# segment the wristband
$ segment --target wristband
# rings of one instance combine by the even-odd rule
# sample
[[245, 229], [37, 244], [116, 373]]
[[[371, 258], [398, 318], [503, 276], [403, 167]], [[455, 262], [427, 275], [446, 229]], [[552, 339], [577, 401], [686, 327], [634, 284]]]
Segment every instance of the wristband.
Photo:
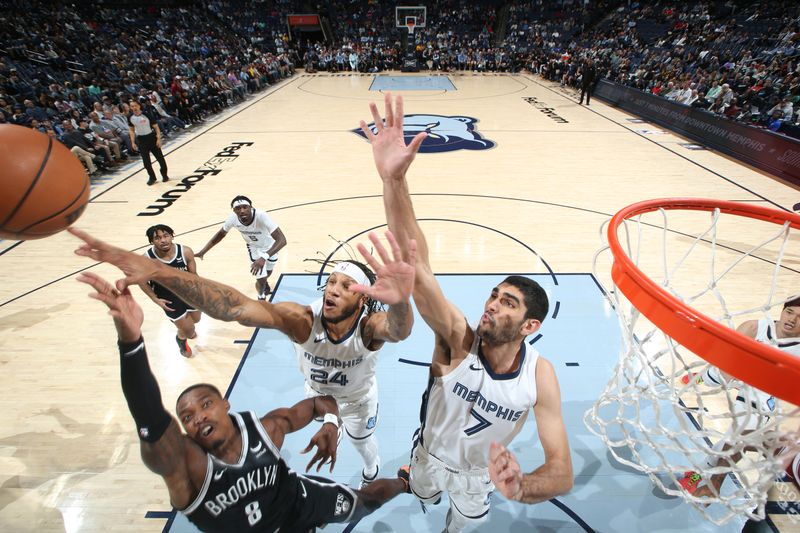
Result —
[[331, 423], [334, 424], [337, 429], [339, 428], [339, 419], [337, 415], [332, 413], [328, 413], [324, 415], [323, 420], [323, 424], [327, 423]]

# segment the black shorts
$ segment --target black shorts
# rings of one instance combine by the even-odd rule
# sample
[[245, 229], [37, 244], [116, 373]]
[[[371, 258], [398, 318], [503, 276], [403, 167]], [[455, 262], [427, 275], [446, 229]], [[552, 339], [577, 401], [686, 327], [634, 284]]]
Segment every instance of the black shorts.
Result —
[[165, 314], [174, 322], [182, 318], [187, 314], [196, 310], [181, 300], [175, 297], [170, 298], [164, 298], [170, 302], [166, 305], [174, 310], [171, 311], [165, 310]]
[[292, 515], [296, 518], [290, 523], [285, 524], [281, 527], [281, 531], [307, 531], [326, 524], [348, 522], [353, 518], [357, 503], [357, 497], [353, 489], [347, 486], [321, 477], [297, 475], [298, 479], [301, 485], [300, 492], [301, 496]]

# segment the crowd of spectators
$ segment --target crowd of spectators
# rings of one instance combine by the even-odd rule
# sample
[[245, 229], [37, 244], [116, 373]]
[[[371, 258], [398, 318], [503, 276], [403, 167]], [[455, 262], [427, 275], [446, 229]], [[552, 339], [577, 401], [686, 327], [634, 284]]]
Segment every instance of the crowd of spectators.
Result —
[[600, 77], [721, 116], [795, 137], [800, 136], [800, 4], [782, 1], [739, 3], [729, 1], [694, 3], [634, 3], [621, 5], [600, 23], [569, 39], [552, 39], [536, 51], [531, 62], [531, 69], [554, 81], [578, 87], [583, 64], [590, 58], [597, 64]]
[[400, 69], [407, 50], [412, 50], [422, 68], [435, 71], [518, 72], [524, 68], [565, 85], [580, 87], [583, 68], [590, 59], [600, 78], [627, 85], [682, 104], [790, 135], [800, 132], [800, 4], [786, 0], [763, 1], [709, 0], [700, 3], [561, 0], [557, 1], [443, 0], [428, 2], [426, 23], [410, 36], [405, 28], [396, 28], [395, 3], [370, 0], [330, 0], [315, 7], [327, 31], [325, 37], [307, 41], [303, 33], [288, 35], [286, 14], [316, 11], [298, 0], [211, 0], [204, 2], [177, 2], [181, 6], [161, 9], [108, 8], [83, 2], [56, 10], [33, 7], [19, 0], [0, 14], [0, 120], [31, 126], [77, 142], [77, 135], [64, 135], [65, 119], [75, 131], [83, 131], [92, 150], [80, 147], [111, 164], [117, 157], [116, 142], [122, 156], [131, 151], [123, 123], [131, 98], [141, 101], [166, 132], [178, 131], [293, 73], [296, 63], [310, 72], [377, 72]]
[[64, 143], [83, 161], [90, 173], [111, 169], [134, 153], [129, 133], [130, 102], [138, 101], [147, 115], [158, 124], [165, 138], [180, 132], [292, 74], [298, 58], [281, 26], [276, 7], [254, 10], [249, 2], [213, 2], [169, 8], [106, 8], [90, 3], [79, 3], [54, 10], [51, 6], [12, 1], [0, 15], [0, 102], [0, 121], [38, 129]]

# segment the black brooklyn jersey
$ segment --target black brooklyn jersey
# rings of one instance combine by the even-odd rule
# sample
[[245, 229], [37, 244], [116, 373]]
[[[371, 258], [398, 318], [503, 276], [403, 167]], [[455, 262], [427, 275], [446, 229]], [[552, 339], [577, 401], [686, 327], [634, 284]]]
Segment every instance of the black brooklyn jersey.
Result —
[[[172, 260], [167, 261], [157, 256], [153, 247], [149, 248], [145, 253], [147, 257], [158, 260], [170, 267], [185, 271], [188, 271], [188, 266], [184, 256], [182, 245], [176, 243], [176, 253]], [[173, 302], [180, 300], [175, 294], [157, 283], [149, 280], [148, 283], [155, 293], [158, 298], [164, 299]]]
[[243, 448], [237, 464], [228, 464], [209, 454], [206, 475], [203, 485], [196, 499], [183, 512], [191, 522], [204, 532], [274, 532], [291, 521], [302, 489], [298, 476], [289, 470], [255, 413], [249, 412], [232, 413], [231, 417], [241, 432]]

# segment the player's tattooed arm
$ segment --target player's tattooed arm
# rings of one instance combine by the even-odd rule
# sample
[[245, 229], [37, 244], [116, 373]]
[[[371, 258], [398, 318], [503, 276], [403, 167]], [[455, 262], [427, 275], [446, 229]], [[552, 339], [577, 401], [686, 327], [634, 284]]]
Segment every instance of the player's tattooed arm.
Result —
[[243, 325], [254, 326], [264, 324], [247, 323], [241, 320], [247, 320], [245, 316], [249, 306], [258, 304], [235, 289], [224, 284], [196, 276], [188, 275], [173, 275], [166, 277], [159, 277], [158, 282], [169, 289], [185, 301], [213, 318], [225, 321], [240, 321]]
[[407, 299], [406, 301], [390, 306], [387, 315], [386, 329], [388, 340], [394, 342], [398, 342], [405, 339], [410, 335], [413, 322], [413, 315], [410, 303]]

